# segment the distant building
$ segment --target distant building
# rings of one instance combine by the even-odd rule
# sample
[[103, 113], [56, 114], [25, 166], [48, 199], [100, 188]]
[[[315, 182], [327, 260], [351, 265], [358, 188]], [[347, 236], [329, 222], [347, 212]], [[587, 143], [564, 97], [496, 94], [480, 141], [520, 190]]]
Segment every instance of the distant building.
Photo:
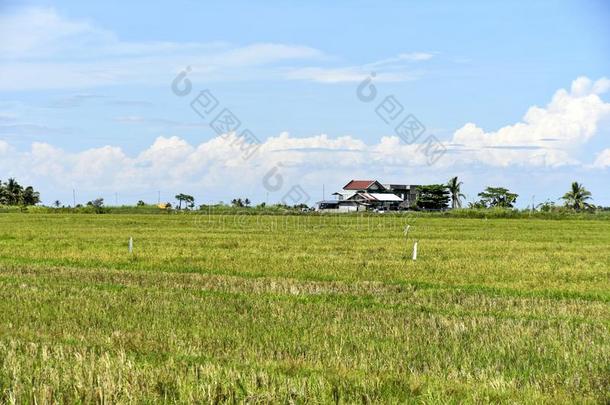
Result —
[[401, 208], [407, 209], [411, 207], [415, 202], [418, 194], [417, 189], [418, 185], [410, 185], [388, 184], [382, 185], [389, 191], [399, 196], [404, 201], [401, 204]]
[[338, 212], [350, 212], [372, 210], [400, 210], [410, 208], [416, 200], [417, 196], [417, 185], [383, 184], [376, 180], [352, 180], [344, 186], [342, 190], [332, 194], [337, 199], [320, 201], [317, 203], [319, 211]]

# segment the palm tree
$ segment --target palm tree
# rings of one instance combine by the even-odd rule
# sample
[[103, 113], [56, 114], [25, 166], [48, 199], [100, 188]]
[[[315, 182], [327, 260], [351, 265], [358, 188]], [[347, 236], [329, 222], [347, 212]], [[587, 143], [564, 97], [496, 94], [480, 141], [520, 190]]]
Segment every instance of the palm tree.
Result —
[[22, 197], [22, 203], [27, 206], [34, 205], [40, 203], [40, 193], [34, 190], [33, 187], [29, 186], [23, 190]]
[[465, 198], [465, 195], [460, 192], [460, 188], [463, 183], [458, 181], [458, 177], [457, 176], [450, 179], [447, 185], [448, 190], [450, 191], [452, 203], [452, 207], [453, 209], [457, 208], [461, 208], [462, 204], [461, 203], [461, 198]]
[[8, 205], [16, 205], [20, 202], [22, 195], [23, 187], [13, 178], [9, 178], [6, 184], [6, 192], [8, 195]]
[[59, 208], [61, 206], [61, 202], [59, 200], [55, 200], [54, 204], [52, 204], [56, 207], [54, 208]]
[[8, 203], [8, 194], [5, 186], [1, 180], [0, 181], [0, 205], [7, 205]]
[[571, 190], [565, 194], [561, 199], [565, 200], [565, 205], [575, 210], [578, 210], [590, 208], [592, 206], [586, 201], [591, 199], [591, 192], [585, 189], [585, 187], [577, 182], [573, 182], [571, 186]]
[[185, 195], [181, 193], [175, 196], [176, 200], [180, 201], [179, 202], [179, 210], [181, 209], [181, 205], [182, 203], [185, 199]]

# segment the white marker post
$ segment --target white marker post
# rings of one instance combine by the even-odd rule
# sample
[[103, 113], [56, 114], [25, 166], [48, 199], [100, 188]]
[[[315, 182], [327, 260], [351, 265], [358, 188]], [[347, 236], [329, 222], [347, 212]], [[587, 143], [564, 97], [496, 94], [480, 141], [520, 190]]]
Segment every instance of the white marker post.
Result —
[[412, 260], [415, 261], [417, 260], [417, 251], [418, 243], [419, 242], [415, 241], [413, 248]]
[[133, 239], [134, 238], [130, 237], [128, 245], [128, 249], [130, 254], [134, 253], [133, 252]]

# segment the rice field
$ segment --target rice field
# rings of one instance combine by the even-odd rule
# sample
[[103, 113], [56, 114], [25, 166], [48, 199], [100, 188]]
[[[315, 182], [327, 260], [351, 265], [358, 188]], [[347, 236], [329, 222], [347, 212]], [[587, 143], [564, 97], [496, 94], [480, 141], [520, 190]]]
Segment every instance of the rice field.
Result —
[[[248, 402], [253, 403], [404, 403], [414, 402], [609, 403], [610, 393], [610, 220], [470, 219], [378, 215], [374, 217], [208, 215], [98, 215], [0, 213], [0, 403]], [[410, 260], [413, 241], [418, 240], [418, 261]], [[133, 255], [127, 249], [130, 236], [134, 241]]]

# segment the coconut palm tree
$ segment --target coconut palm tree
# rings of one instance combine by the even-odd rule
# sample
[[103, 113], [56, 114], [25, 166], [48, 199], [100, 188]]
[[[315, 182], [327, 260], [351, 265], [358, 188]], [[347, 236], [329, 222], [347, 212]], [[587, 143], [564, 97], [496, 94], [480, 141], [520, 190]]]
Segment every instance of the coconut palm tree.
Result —
[[20, 202], [22, 196], [23, 188], [14, 178], [9, 178], [6, 184], [5, 189], [8, 196], [8, 205], [18, 205]]
[[23, 190], [21, 201], [22, 200], [23, 205], [28, 206], [35, 205], [39, 203], [40, 203], [40, 193], [34, 190], [33, 187], [29, 186]]
[[460, 192], [460, 189], [463, 182], [458, 181], [458, 177], [457, 176], [450, 179], [447, 185], [448, 190], [450, 191], [452, 203], [452, 207], [453, 209], [457, 208], [461, 208], [462, 204], [461, 203], [461, 198], [465, 198], [465, 195]]
[[591, 192], [585, 189], [583, 185], [577, 182], [573, 182], [571, 186], [571, 190], [565, 194], [561, 199], [565, 200], [565, 206], [576, 210], [587, 209], [592, 206], [586, 201], [591, 199]]
[[5, 186], [1, 180], [0, 181], [0, 205], [7, 205], [8, 203], [8, 193]]

